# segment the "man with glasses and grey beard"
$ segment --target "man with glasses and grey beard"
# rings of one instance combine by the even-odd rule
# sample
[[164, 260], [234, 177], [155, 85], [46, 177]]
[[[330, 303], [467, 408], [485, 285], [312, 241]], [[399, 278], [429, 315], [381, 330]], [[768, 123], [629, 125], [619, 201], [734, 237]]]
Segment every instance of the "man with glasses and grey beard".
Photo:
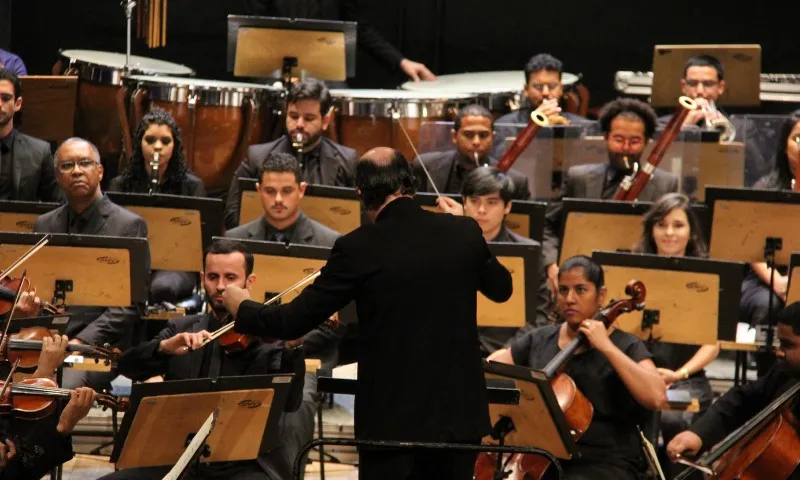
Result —
[[[141, 217], [115, 204], [101, 191], [100, 184], [103, 177], [103, 168], [97, 148], [89, 141], [79, 138], [70, 138], [63, 142], [57, 150], [54, 164], [57, 182], [67, 199], [67, 204], [37, 218], [34, 229], [38, 233], [48, 233], [147, 238], [147, 224]], [[140, 316], [135, 307], [86, 307], [69, 305], [66, 312], [71, 315], [66, 331], [71, 343], [94, 345], [110, 344], [124, 349], [130, 345], [134, 328]], [[62, 387], [72, 389], [82, 386], [89, 386], [97, 390], [108, 388], [114, 375], [108, 372], [82, 371], [67, 369], [64, 373]], [[20, 316], [32, 316], [38, 313], [41, 301], [35, 294], [24, 292], [17, 306]], [[147, 263], [149, 268], [150, 259], [148, 253]]]

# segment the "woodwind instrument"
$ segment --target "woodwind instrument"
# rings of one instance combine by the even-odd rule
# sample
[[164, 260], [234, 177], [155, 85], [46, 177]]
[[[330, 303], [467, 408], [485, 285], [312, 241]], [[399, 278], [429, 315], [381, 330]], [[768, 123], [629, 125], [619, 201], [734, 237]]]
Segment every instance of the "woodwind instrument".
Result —
[[548, 118], [543, 114], [534, 110], [531, 114], [531, 120], [528, 124], [517, 136], [513, 143], [503, 154], [496, 166], [500, 170], [504, 172], [508, 171], [521, 153], [525, 150], [536, 135], [540, 128], [550, 124]]
[[680, 96], [678, 109], [670, 120], [646, 161], [643, 165], [634, 166], [634, 171], [623, 179], [612, 200], [627, 201], [634, 201], [645, 187], [666, 152], [680, 131], [684, 121], [689, 112], [698, 108], [697, 103], [689, 97]]

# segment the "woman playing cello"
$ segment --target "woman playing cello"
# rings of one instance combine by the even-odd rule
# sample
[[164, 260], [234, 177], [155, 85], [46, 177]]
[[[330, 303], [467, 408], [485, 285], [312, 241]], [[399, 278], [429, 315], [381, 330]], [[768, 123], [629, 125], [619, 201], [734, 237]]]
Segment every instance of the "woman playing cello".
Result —
[[[564, 321], [560, 324], [545, 326], [512, 340], [509, 348], [499, 350], [490, 356], [489, 360], [541, 369], [582, 331], [589, 341], [589, 347], [581, 347], [566, 365], [566, 373], [573, 378], [578, 388], [593, 405], [594, 413], [590, 426], [577, 442], [581, 458], [561, 462], [565, 480], [613, 480], [638, 479], [644, 468], [637, 422], [644, 420], [644, 409], [660, 409], [666, 402], [665, 385], [658, 373], [644, 344], [634, 336], [612, 327], [606, 331], [602, 322], [592, 319], [605, 302], [606, 290], [602, 268], [587, 257], [578, 255], [565, 261], [559, 268], [557, 299], [558, 310]], [[544, 479], [555, 472], [551, 467]]]

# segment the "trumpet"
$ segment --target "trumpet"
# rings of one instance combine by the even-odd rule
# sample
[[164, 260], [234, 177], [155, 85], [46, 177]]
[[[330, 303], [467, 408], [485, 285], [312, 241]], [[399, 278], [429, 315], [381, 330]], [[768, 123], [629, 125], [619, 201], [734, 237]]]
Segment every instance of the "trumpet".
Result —
[[707, 128], [721, 131], [720, 140], [722, 142], [732, 141], [736, 135], [736, 129], [730, 121], [719, 112], [713, 100], [709, 100], [708, 105], [701, 108], [704, 115], [705, 125]]

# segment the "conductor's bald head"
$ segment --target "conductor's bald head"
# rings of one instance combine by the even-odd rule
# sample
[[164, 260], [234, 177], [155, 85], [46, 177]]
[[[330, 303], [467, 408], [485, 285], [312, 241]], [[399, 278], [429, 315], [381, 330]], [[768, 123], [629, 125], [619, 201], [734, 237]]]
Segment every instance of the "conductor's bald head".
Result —
[[377, 211], [389, 201], [397, 196], [414, 194], [416, 189], [416, 179], [413, 173], [411, 166], [402, 153], [389, 147], [377, 147], [365, 153], [358, 162], [356, 169], [356, 187], [360, 197], [368, 211]]

